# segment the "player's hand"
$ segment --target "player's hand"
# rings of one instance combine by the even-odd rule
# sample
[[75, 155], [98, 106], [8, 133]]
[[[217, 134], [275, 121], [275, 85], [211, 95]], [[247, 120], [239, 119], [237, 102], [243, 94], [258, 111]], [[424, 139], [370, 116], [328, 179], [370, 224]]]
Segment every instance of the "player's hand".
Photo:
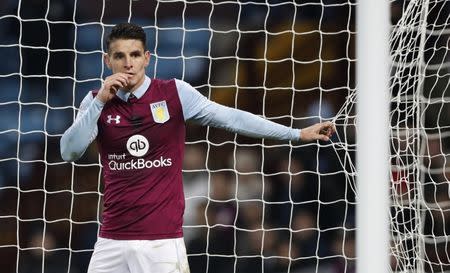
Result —
[[118, 90], [127, 86], [129, 82], [130, 75], [125, 73], [116, 73], [112, 75], [107, 77], [104, 82], [97, 96], [103, 103], [105, 103], [113, 98]]
[[331, 122], [325, 122], [321, 123], [318, 123], [308, 127], [302, 129], [301, 132], [300, 136], [300, 140], [306, 142], [310, 141], [319, 140], [328, 141], [332, 135], [333, 135], [336, 130], [335, 125]]

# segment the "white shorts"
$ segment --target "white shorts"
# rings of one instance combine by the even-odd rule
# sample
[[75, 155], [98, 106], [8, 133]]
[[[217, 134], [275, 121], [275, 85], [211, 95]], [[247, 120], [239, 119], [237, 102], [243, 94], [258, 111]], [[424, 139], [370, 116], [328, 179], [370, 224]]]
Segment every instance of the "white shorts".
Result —
[[168, 272], [181, 273], [189, 273], [189, 268], [185, 246], [183, 238], [154, 240], [116, 240], [101, 238], [99, 237], [95, 245], [93, 254], [89, 263], [88, 273], [164, 273]]

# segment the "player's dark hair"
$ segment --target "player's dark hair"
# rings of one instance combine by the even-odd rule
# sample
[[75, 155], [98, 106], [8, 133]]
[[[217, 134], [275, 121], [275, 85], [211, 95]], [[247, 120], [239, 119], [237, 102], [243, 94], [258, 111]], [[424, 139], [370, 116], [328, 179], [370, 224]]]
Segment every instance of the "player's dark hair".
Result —
[[145, 51], [146, 49], [146, 35], [142, 27], [139, 26], [131, 23], [120, 23], [115, 26], [112, 29], [106, 40], [106, 47], [109, 52], [110, 48], [110, 44], [115, 40], [120, 39], [126, 39], [124, 40], [130, 39], [139, 40], [143, 43], [144, 49]]

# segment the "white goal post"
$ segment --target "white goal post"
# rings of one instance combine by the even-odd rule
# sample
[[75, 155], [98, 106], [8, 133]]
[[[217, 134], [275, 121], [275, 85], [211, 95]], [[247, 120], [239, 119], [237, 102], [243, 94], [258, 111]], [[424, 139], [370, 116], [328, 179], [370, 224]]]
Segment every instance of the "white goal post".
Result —
[[[321, 121], [335, 121], [338, 133], [328, 142], [304, 143], [251, 139], [217, 129], [188, 124], [183, 172], [186, 203], [184, 231], [191, 272], [220, 273], [262, 272], [267, 273], [351, 273], [356, 271], [356, 261], [367, 259], [367, 254], [357, 254], [357, 242], [371, 251], [379, 245], [378, 264], [369, 266], [373, 272], [431, 273], [450, 272], [450, 77], [450, 0], [390, 0], [381, 8], [381, 1], [329, 0], [255, 0], [159, 0], [98, 1], [80, 0], [0, 0], [0, 117], [0, 272], [85, 272], [96, 240], [101, 219], [103, 190], [101, 168], [95, 144], [91, 146], [80, 161], [65, 163], [59, 155], [59, 139], [75, 118], [80, 102], [90, 89], [98, 88], [109, 73], [101, 58], [106, 48], [102, 40], [116, 23], [127, 21], [142, 25], [147, 35], [151, 63], [147, 73], [151, 77], [184, 79], [213, 101], [256, 114], [275, 122], [299, 128]], [[364, 101], [357, 91], [381, 92], [388, 83], [388, 114], [374, 100]], [[385, 136], [389, 145], [385, 162], [370, 157], [364, 168], [357, 160], [360, 147], [372, 154], [383, 151]], [[363, 201], [371, 201], [378, 212], [367, 212], [358, 217], [355, 207]], [[357, 43], [358, 36], [365, 41], [373, 38], [389, 52], [379, 51]], [[366, 19], [389, 36], [363, 31], [360, 19]], [[374, 232], [356, 225], [367, 218], [376, 223], [367, 225], [387, 236], [386, 240], [376, 238]], [[376, 128], [357, 127], [367, 116], [381, 118]], [[364, 191], [359, 180], [364, 173], [372, 173], [369, 184], [374, 190]], [[358, 66], [374, 82], [365, 87], [359, 78]], [[377, 22], [386, 22], [377, 8], [391, 14], [387, 26]], [[385, 65], [389, 70], [386, 79], [376, 79]], [[357, 15], [358, 10], [370, 2], [378, 4]], [[359, 142], [367, 132], [369, 142]], [[371, 272], [362, 266], [358, 272]]]
[[389, 89], [389, 24], [390, 12], [389, 1], [359, 1], [357, 8], [357, 117], [357, 151], [356, 155], [357, 173], [357, 185], [358, 189], [356, 221], [357, 235], [357, 272], [377, 273], [388, 272], [389, 268], [388, 264], [389, 226], [388, 222], [389, 208], [389, 186], [387, 182], [389, 178], [389, 103], [390, 96]]

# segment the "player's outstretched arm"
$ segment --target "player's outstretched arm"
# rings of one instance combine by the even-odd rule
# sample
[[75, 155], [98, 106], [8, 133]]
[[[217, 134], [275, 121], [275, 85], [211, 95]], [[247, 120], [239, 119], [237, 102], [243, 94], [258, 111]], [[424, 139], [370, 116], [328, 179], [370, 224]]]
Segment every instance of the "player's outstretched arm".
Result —
[[328, 141], [329, 139], [334, 133], [336, 131], [335, 126], [332, 122], [321, 122], [323, 123], [318, 123], [308, 127], [301, 129], [300, 140], [306, 142], [317, 140], [319, 140]]
[[176, 79], [177, 87], [183, 109], [183, 113], [186, 120], [191, 120], [200, 124], [215, 127], [222, 128], [232, 132], [255, 138], [264, 138], [282, 140], [300, 141], [327, 140], [335, 131], [335, 127], [333, 123], [329, 122], [319, 123], [301, 130], [291, 128], [278, 124], [245, 111], [240, 110], [224, 106], [211, 101], [202, 95], [194, 88], [185, 82]]

